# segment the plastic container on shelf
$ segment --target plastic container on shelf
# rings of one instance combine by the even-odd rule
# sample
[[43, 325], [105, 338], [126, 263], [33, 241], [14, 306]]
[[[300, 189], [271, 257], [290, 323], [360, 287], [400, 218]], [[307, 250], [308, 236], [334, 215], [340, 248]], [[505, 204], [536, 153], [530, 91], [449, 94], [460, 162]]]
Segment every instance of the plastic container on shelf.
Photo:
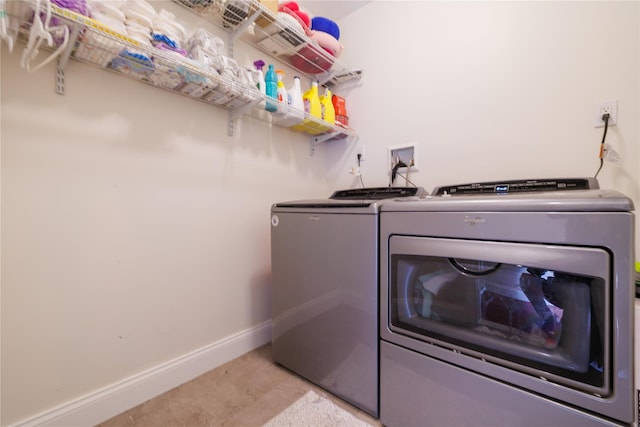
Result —
[[323, 118], [322, 117], [322, 110], [319, 95], [318, 88], [319, 82], [317, 81], [313, 81], [310, 89], [306, 91], [303, 95], [304, 108], [306, 113], [319, 119]]
[[333, 128], [322, 121], [322, 108], [318, 92], [318, 82], [314, 81], [312, 84], [310, 89], [303, 94], [304, 108], [305, 114], [309, 116], [299, 124], [290, 128], [301, 131], [314, 135], [326, 132]]
[[273, 113], [277, 111], [277, 78], [273, 64], [269, 64], [268, 69], [265, 75], [265, 91], [267, 99], [265, 109]]
[[287, 91], [285, 87], [283, 79], [285, 74], [283, 70], [276, 70], [277, 82], [277, 98], [278, 102], [277, 113], [284, 115], [288, 114], [287, 113], [288, 107], [288, 98]]
[[283, 127], [289, 127], [297, 125], [303, 122], [304, 118], [304, 104], [301, 91], [300, 78], [294, 75], [293, 84], [287, 91], [287, 99], [286, 112], [284, 115], [278, 116], [274, 115], [274, 124]]
[[325, 94], [320, 97], [320, 101], [322, 109], [322, 119], [327, 122], [331, 124], [335, 124], [335, 112], [334, 107], [332, 101], [332, 94], [329, 88], [325, 88]]
[[304, 116], [304, 102], [302, 96], [301, 88], [301, 84], [299, 76], [294, 76], [293, 85], [288, 91], [288, 102], [290, 113], [296, 115], [302, 119]]
[[341, 97], [334, 94], [332, 97], [332, 102], [334, 107], [335, 115], [335, 124], [344, 127], [348, 127], [348, 117], [345, 100]]
[[[262, 69], [265, 64], [264, 60], [257, 60], [253, 62], [256, 68], [257, 74], [257, 86], [260, 93], [262, 97], [266, 99], [266, 83], [263, 71]], [[259, 102], [259, 107], [264, 109], [266, 106], [266, 102], [267, 101], [263, 100]]]

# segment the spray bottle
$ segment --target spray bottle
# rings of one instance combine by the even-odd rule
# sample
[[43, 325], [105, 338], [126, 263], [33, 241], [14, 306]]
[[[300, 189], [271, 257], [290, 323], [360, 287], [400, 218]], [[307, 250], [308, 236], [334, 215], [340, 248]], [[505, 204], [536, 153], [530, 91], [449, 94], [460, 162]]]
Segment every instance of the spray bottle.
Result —
[[[256, 68], [258, 77], [257, 87], [261, 94], [264, 99], [266, 96], [266, 85], [264, 76], [262, 68], [266, 63], [262, 60], [257, 60], [253, 62]], [[259, 105], [260, 107], [265, 108], [266, 104], [265, 100], [262, 100]]]
[[265, 75], [265, 91], [267, 99], [266, 104], [266, 110], [272, 112], [277, 111], [278, 81], [273, 64], [269, 64], [268, 69]]
[[285, 74], [284, 71], [279, 69], [280, 70], [276, 70], [277, 80], [277, 86], [278, 112], [282, 114], [286, 114], [288, 109], [288, 98], [287, 91], [284, 85], [283, 78]]

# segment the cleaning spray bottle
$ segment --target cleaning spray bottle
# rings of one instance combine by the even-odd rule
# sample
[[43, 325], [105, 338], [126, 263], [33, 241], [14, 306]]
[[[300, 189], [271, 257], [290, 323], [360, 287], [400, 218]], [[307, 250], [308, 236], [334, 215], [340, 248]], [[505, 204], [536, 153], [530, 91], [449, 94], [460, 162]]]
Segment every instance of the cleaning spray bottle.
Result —
[[277, 82], [277, 89], [278, 109], [278, 113], [285, 115], [287, 114], [288, 106], [288, 98], [287, 91], [284, 84], [283, 79], [285, 74], [283, 70], [277, 69], [276, 73], [278, 81]]
[[[262, 59], [254, 61], [254, 65], [257, 71], [257, 87], [261, 94], [263, 98], [266, 98], [266, 84], [264, 75], [262, 70], [265, 63]], [[265, 100], [262, 100], [259, 104], [260, 108], [265, 108], [266, 104]]]
[[320, 97], [320, 101], [322, 110], [322, 119], [327, 122], [333, 125], [335, 122], [335, 111], [332, 100], [332, 94], [329, 88], [326, 88], [324, 95]]
[[274, 112], [277, 111], [277, 93], [278, 81], [273, 64], [269, 64], [268, 69], [265, 75], [265, 87], [267, 100], [265, 109], [270, 112]]
[[320, 102], [318, 91], [318, 81], [313, 81], [310, 89], [306, 91], [303, 95], [304, 107], [305, 113], [306, 113], [319, 119], [322, 119], [322, 108]]

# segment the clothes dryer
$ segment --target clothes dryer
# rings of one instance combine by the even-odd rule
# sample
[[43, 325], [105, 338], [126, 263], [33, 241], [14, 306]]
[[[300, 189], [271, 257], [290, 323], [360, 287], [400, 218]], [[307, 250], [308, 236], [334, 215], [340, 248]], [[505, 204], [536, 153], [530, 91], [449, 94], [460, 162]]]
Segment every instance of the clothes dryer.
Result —
[[386, 426], [427, 425], [523, 426], [562, 425], [603, 426], [631, 425], [636, 419], [636, 389], [634, 381], [634, 289], [632, 276], [634, 255], [634, 206], [632, 200], [616, 191], [593, 188], [587, 180], [536, 180], [525, 182], [498, 183], [449, 187], [428, 197], [386, 202], [380, 213], [381, 292], [380, 419]]

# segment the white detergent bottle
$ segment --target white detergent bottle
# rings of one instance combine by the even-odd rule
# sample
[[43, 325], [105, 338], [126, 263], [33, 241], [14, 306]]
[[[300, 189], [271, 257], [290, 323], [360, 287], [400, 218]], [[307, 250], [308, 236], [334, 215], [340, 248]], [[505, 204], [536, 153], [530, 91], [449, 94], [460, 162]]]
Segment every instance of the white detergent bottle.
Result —
[[293, 116], [300, 119], [301, 122], [304, 117], [304, 102], [302, 97], [301, 84], [299, 76], [294, 76], [293, 83], [292, 87], [288, 89], [288, 93], [289, 115]]
[[256, 68], [258, 76], [257, 79], [258, 81], [257, 86], [261, 94], [263, 99], [261, 101], [258, 106], [265, 109], [266, 101], [266, 84], [263, 71], [262, 69], [265, 64], [265, 62], [261, 60], [254, 61], [254, 65]]
[[287, 127], [295, 126], [301, 124], [304, 120], [304, 103], [302, 97], [301, 90], [300, 77], [294, 76], [293, 85], [287, 91], [287, 111], [286, 115], [280, 116], [274, 116], [274, 121], [278, 126]]

